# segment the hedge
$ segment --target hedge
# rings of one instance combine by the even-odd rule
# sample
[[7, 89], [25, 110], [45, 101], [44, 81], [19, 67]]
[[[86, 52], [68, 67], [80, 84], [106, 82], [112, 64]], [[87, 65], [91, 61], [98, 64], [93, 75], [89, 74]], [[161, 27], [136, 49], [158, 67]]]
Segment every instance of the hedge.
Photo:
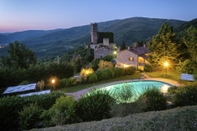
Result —
[[73, 66], [69, 64], [62, 63], [60, 64], [40, 65], [33, 66], [27, 69], [14, 68], [10, 68], [4, 67], [6, 68], [0, 68], [0, 80], [1, 78], [0, 84], [0, 88], [5, 88], [9, 86], [13, 86], [17, 85], [23, 81], [27, 81], [30, 83], [35, 83], [41, 80], [47, 81], [52, 77], [56, 77], [60, 79], [72, 77], [74, 74], [74, 68]]
[[47, 110], [55, 103], [56, 99], [63, 95], [65, 95], [65, 93], [57, 92], [53, 92], [49, 94], [37, 95], [29, 96], [25, 97], [15, 96], [10, 96], [2, 97], [0, 100], [0, 121], [1, 125], [0, 130], [7, 130], [18, 129], [19, 127], [19, 115], [18, 113], [22, 110], [24, 106], [28, 106], [32, 103], [36, 103], [42, 108]]

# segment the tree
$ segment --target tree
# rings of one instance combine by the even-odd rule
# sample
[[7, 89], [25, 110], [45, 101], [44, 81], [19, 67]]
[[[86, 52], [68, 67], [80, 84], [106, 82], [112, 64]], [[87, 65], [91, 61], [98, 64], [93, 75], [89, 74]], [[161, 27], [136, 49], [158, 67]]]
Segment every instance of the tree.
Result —
[[187, 50], [192, 61], [197, 61], [197, 28], [196, 28], [192, 26], [190, 26], [186, 31], [186, 33], [184, 37], [183, 38], [183, 43], [186, 45], [187, 49]]
[[179, 49], [179, 44], [177, 44], [176, 39], [176, 35], [173, 31], [173, 27], [168, 25], [165, 23], [164, 23], [159, 31], [157, 35], [155, 35], [149, 43], [148, 47], [152, 53], [151, 57], [150, 58], [150, 62], [154, 64], [155, 66], [159, 66], [159, 65], [163, 64], [164, 61], [169, 61], [173, 63], [177, 63], [178, 62], [177, 58], [179, 57], [180, 53], [178, 49]]
[[99, 67], [98, 65], [101, 59], [99, 58], [97, 58], [93, 60], [92, 63], [92, 67], [95, 72]]
[[124, 41], [121, 45], [120, 50], [125, 50], [126, 48], [125, 42]]
[[107, 69], [114, 67], [114, 64], [112, 62], [108, 61], [100, 60], [98, 65], [100, 70]]
[[76, 73], [80, 72], [83, 65], [82, 59], [80, 55], [79, 54], [73, 62], [75, 73]]
[[27, 68], [31, 65], [35, 65], [37, 61], [35, 55], [35, 53], [31, 50], [27, 48], [25, 44], [21, 44], [17, 41], [13, 42], [15, 43], [10, 43], [8, 47], [8, 50], [9, 56], [1, 56], [1, 66], [6, 67], [10, 67], [23, 68]]
[[87, 78], [87, 76], [95, 72], [94, 71], [92, 68], [87, 68], [89, 69], [82, 68], [80, 74], [81, 77], [85, 79]]
[[94, 59], [94, 50], [89, 47], [90, 48], [85, 49], [85, 55], [82, 57], [84, 57], [84, 61], [86, 64], [90, 62]]

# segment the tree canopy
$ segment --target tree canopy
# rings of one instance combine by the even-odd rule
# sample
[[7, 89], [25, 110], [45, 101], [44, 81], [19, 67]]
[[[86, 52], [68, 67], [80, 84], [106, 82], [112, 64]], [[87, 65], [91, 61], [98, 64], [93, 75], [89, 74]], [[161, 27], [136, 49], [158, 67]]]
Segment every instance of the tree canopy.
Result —
[[176, 41], [176, 35], [173, 31], [173, 27], [168, 25], [165, 23], [164, 23], [158, 33], [158, 34], [155, 35], [149, 43], [149, 48], [152, 53], [152, 54], [150, 58], [150, 62], [156, 66], [163, 65], [164, 62], [166, 61], [170, 61], [172, 63], [176, 63], [178, 62], [177, 58], [179, 57], [180, 53], [178, 49], [179, 48], [179, 44]]
[[125, 50], [126, 49], [126, 45], [124, 41], [121, 45], [120, 50]]
[[15, 43], [10, 43], [8, 47], [8, 51], [9, 55], [7, 56], [1, 56], [1, 66], [4, 67], [10, 67], [23, 68], [27, 68], [31, 65], [35, 65], [37, 61], [36, 56], [35, 58], [35, 53], [31, 50], [28, 48], [27, 48], [25, 44], [21, 44], [17, 41], [13, 42]]
[[187, 48], [186, 52], [187, 50], [189, 54], [192, 61], [197, 61], [197, 28], [196, 28], [192, 26], [191, 26], [185, 31], [186, 33], [183, 38], [183, 42]]

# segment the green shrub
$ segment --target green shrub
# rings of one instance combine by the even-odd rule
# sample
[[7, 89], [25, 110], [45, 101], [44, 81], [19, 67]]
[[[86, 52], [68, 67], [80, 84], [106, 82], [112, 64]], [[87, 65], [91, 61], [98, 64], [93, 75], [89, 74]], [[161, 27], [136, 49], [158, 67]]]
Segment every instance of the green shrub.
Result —
[[54, 103], [55, 103], [56, 99], [60, 97], [61, 96], [66, 96], [64, 92], [51, 92], [50, 94], [36, 95], [31, 96], [23, 97], [22, 98], [25, 104], [28, 105], [31, 103], [35, 103], [35, 102], [39, 105], [44, 109], [48, 109], [51, 108]]
[[40, 118], [42, 121], [44, 127], [48, 127], [55, 126], [55, 125], [52, 120], [51, 118], [51, 114], [54, 113], [50, 111], [52, 110], [43, 110], [42, 114], [41, 114]]
[[176, 92], [173, 98], [173, 102], [175, 106], [183, 106], [192, 105], [196, 105], [197, 103], [197, 86], [194, 85], [192, 86], [179, 87]]
[[62, 80], [61, 78], [60, 84], [60, 88], [64, 88], [67, 87], [68, 83], [67, 85], [68, 81], [67, 83], [67, 78], [63, 78]]
[[125, 75], [131, 75], [135, 74], [136, 70], [136, 67], [131, 66], [126, 68], [125, 69]]
[[23, 69], [17, 68], [17, 69], [13, 67], [11, 68], [6, 67], [2, 67], [1, 69], [0, 67], [0, 88], [4, 88], [10, 86], [18, 85], [20, 83], [24, 80], [28, 80], [26, 78], [26, 74], [25, 69]]
[[116, 67], [114, 69], [115, 73], [115, 77], [119, 77], [123, 75], [125, 71], [124, 68], [120, 68]]
[[19, 127], [19, 122], [18, 120], [19, 116], [18, 112], [20, 112], [24, 106], [28, 106], [32, 103], [36, 103], [42, 108], [47, 110], [55, 103], [56, 99], [60, 97], [61, 96], [65, 96], [65, 93], [57, 92], [53, 92], [49, 94], [38, 95], [28, 96], [27, 97], [11, 96], [2, 97], [0, 100], [0, 124], [1, 122], [0, 130], [7, 130], [18, 129]]
[[130, 75], [135, 74], [136, 70], [136, 69], [135, 67], [131, 67], [123, 68], [114, 67], [112, 68], [111, 68], [103, 70], [98, 70], [94, 73], [98, 76], [98, 81], [103, 80], [109, 79], [112, 78], [119, 77], [125, 75]]
[[87, 77], [87, 82], [89, 83], [93, 83], [98, 81], [98, 76], [94, 73], [90, 75]]
[[100, 58], [97, 58], [93, 60], [92, 63], [92, 67], [94, 70], [95, 72], [98, 68], [98, 65], [100, 61]]
[[23, 81], [18, 85], [25, 85], [30, 83], [26, 80], [24, 81]]
[[99, 70], [108, 69], [115, 67], [114, 66], [114, 64], [112, 62], [108, 61], [100, 60], [98, 66], [99, 66]]
[[24, 106], [23, 110], [19, 112], [19, 121], [21, 129], [25, 130], [37, 127], [36, 124], [38, 124], [41, 120], [40, 121], [40, 116], [42, 112], [42, 109], [35, 103], [36, 104], [32, 104], [34, 103], [30, 104], [30, 106]]
[[73, 77], [69, 77], [71, 78], [63, 78], [60, 82], [60, 87], [66, 88], [64, 87], [69, 87], [77, 85], [77, 82], [75, 78]]
[[144, 68], [145, 73], [146, 72], [150, 72], [153, 71], [153, 68], [151, 64], [146, 64]]
[[110, 69], [105, 69], [107, 70], [103, 70], [102, 69], [101, 80], [105, 80], [110, 78], [111, 77], [108, 70]]
[[147, 88], [143, 94], [139, 96], [139, 98], [137, 102], [138, 102], [139, 108], [142, 109], [140, 110], [145, 112], [148, 111], [154, 111], [165, 110], [167, 105], [167, 103], [166, 99], [163, 95], [158, 88], [154, 87], [155, 88]]
[[114, 59], [113, 55], [108, 55], [102, 58], [104, 61], [109, 61], [110, 62]]
[[115, 72], [114, 68], [110, 68], [109, 70], [112, 78], [116, 77], [115, 76]]
[[68, 80], [72, 86], [73, 86], [77, 85], [77, 81], [74, 77], [70, 77]]
[[26, 79], [29, 81], [33, 82], [37, 82], [41, 80], [42, 80], [46, 81], [49, 76], [50, 76], [50, 72], [48, 71], [46, 66], [42, 64], [38, 64], [40, 65], [30, 66], [26, 71]]
[[30, 82], [37, 82], [41, 80], [47, 81], [51, 76], [55, 76], [59, 78], [59, 79], [72, 77], [74, 74], [74, 67], [69, 64], [61, 63], [59, 64], [52, 64], [45, 66], [47, 65], [40, 65], [32, 66], [27, 69], [13, 68], [15, 67], [10, 68], [6, 67], [0, 68], [0, 79], [1, 79], [0, 83], [1, 87], [0, 88], [5, 88], [5, 87], [17, 85], [26, 80]]
[[133, 86], [131, 86], [128, 84], [124, 84], [121, 86], [118, 85], [112, 88], [114, 89], [110, 91], [110, 95], [116, 100], [116, 103], [129, 103], [134, 101], [133, 98], [134, 100], [134, 96], [136, 96], [136, 91], [135, 91]]
[[0, 130], [7, 130], [18, 129], [19, 127], [19, 123], [18, 119], [19, 115], [18, 112], [22, 110], [23, 105], [25, 105], [23, 99], [21, 97], [17, 96], [6, 96], [8, 97], [4, 97], [0, 99], [0, 124], [1, 122]]
[[94, 90], [87, 94], [83, 97], [78, 100], [76, 106], [76, 114], [82, 121], [86, 121], [101, 120], [106, 118], [110, 118], [111, 116], [110, 114], [111, 106], [114, 102], [114, 100], [109, 94], [109, 92], [103, 91], [96, 91]]
[[102, 80], [102, 70], [96, 70], [98, 71], [94, 72], [98, 77], [98, 81]]
[[175, 94], [178, 88], [175, 86], [168, 88], [167, 92], [168, 92], [169, 95], [174, 94]]
[[71, 64], [61, 63], [59, 64], [50, 64], [47, 68], [47, 70], [50, 78], [50, 76], [55, 76], [59, 78], [60, 79], [65, 78], [69, 78], [73, 76], [74, 74], [74, 68]]
[[37, 86], [41, 92], [43, 90], [45, 85], [43, 80], [37, 82]]
[[69, 96], [65, 97], [66, 96], [61, 96], [61, 97], [57, 99], [55, 103], [48, 111], [48, 112], [45, 111], [42, 115], [41, 117], [44, 119], [45, 126], [47, 126], [46, 123], [50, 124], [48, 125], [53, 125], [53, 124], [57, 125], [61, 125], [66, 124], [77, 122], [78, 119], [77, 118], [75, 115], [75, 101], [73, 97]]

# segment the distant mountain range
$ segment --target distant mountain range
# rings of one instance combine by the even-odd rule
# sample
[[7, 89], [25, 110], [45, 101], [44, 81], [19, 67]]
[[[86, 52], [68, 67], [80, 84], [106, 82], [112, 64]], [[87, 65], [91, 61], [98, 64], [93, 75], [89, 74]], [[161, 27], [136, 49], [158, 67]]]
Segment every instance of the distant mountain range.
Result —
[[[16, 41], [16, 40], [26, 44], [29, 48], [36, 52], [37, 57], [40, 59], [44, 59], [52, 57], [66, 53], [68, 50], [84, 45], [85, 42], [90, 43], [90, 25], [79, 26], [67, 29], [60, 29], [44, 31], [42, 30], [31, 30], [6, 34], [0, 34], [0, 45], [4, 45]], [[190, 21], [186, 21], [166, 19], [147, 18], [139, 17], [134, 17], [121, 20], [115, 20], [104, 22], [97, 23], [99, 32], [114, 32], [114, 41], [118, 46], [124, 41], [128, 45], [132, 45], [134, 42], [143, 40], [146, 41], [152, 38], [157, 33], [161, 26], [164, 22], [174, 27], [175, 31], [179, 32], [184, 30], [191, 25], [197, 25], [197, 19]], [[6, 54], [6, 48], [0, 48], [0, 55]]]

